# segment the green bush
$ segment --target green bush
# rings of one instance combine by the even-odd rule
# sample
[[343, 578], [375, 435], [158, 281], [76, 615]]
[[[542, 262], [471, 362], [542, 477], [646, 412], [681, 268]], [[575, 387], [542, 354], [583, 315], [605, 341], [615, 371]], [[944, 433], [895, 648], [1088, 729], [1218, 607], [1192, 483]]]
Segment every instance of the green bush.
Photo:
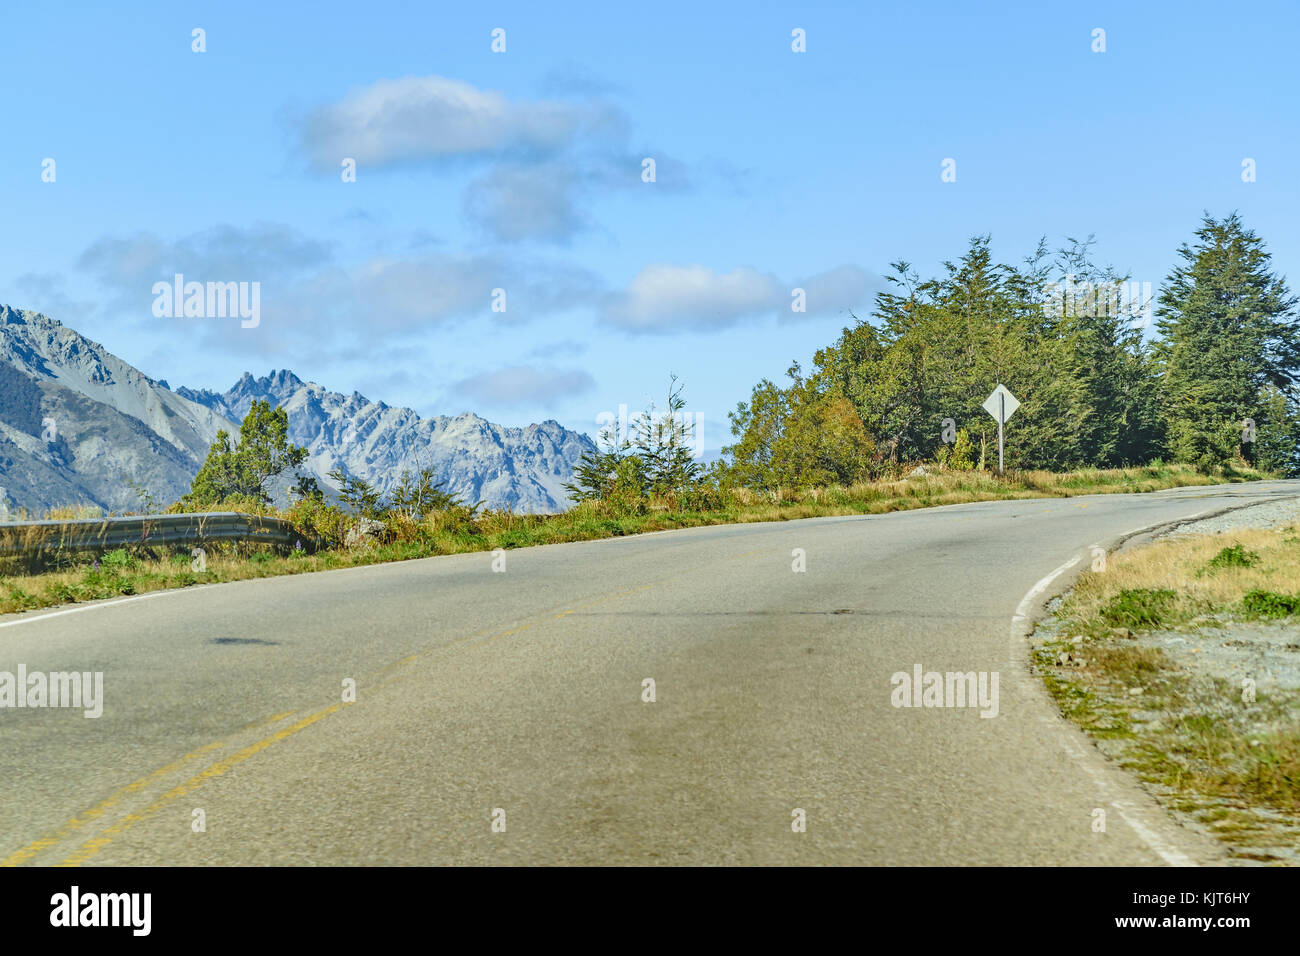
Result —
[[455, 536], [471, 536], [481, 533], [480, 523], [498, 523], [508, 516], [501, 513], [487, 512], [480, 516], [477, 512], [477, 506], [458, 505], [439, 511], [432, 512], [425, 517], [424, 526], [433, 534], [447, 534]]
[[119, 548], [104, 554], [100, 559], [101, 568], [106, 572], [114, 574], [136, 569], [139, 564], [138, 560], [124, 549]]
[[294, 502], [284, 515], [302, 535], [304, 549], [310, 547], [311, 542], [317, 540], [324, 542], [327, 546], [340, 543], [350, 522], [346, 515], [336, 506], [330, 505], [317, 498], [307, 497]]
[[1139, 628], [1160, 626], [1167, 619], [1176, 602], [1176, 592], [1170, 589], [1126, 589], [1113, 597], [1100, 611], [1102, 619], [1113, 626]]
[[977, 450], [967, 430], [963, 428], [958, 431], [953, 446], [942, 463], [955, 470], [966, 471], [974, 470], [977, 464], [976, 456]]
[[1259, 554], [1244, 548], [1241, 544], [1224, 547], [1207, 565], [1204, 570], [1209, 571], [1235, 567], [1248, 568], [1253, 567], [1259, 560]]
[[1243, 596], [1242, 607], [1246, 614], [1254, 618], [1278, 619], [1290, 616], [1300, 611], [1300, 597], [1285, 595], [1273, 592], [1256, 589], [1248, 592]]
[[735, 503], [735, 494], [729, 489], [724, 489], [708, 483], [700, 483], [694, 486], [679, 491], [665, 497], [665, 502], [671, 511], [700, 512], [716, 512], [729, 510]]

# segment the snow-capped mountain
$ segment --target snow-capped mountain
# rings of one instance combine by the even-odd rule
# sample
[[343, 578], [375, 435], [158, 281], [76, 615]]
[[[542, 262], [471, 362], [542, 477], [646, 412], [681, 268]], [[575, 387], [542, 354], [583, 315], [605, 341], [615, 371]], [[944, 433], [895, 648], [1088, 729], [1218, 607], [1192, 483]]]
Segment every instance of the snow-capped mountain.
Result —
[[327, 487], [326, 473], [337, 467], [388, 490], [403, 470], [432, 466], [449, 488], [470, 502], [484, 500], [487, 507], [528, 512], [556, 512], [568, 507], [563, 487], [592, 440], [553, 421], [516, 428], [498, 426], [472, 414], [424, 419], [411, 410], [325, 390], [284, 370], [259, 379], [246, 374], [226, 393], [170, 387], [166, 381], [152, 379], [81, 334], [42, 314], [0, 306], [0, 515], [23, 508], [36, 517], [49, 507], [85, 503], [117, 511], [167, 505], [186, 492], [219, 428], [237, 435], [239, 423], [254, 398], [265, 398], [288, 409], [291, 440], [308, 448], [310, 457], [305, 468]]
[[496, 425], [472, 413], [423, 419], [410, 408], [395, 408], [357, 394], [344, 395], [303, 380], [283, 369], [257, 379], [247, 373], [225, 394], [179, 388], [176, 393], [233, 421], [242, 420], [254, 399], [265, 399], [288, 410], [290, 440], [308, 449], [306, 468], [320, 477], [337, 468], [368, 480], [386, 492], [402, 473], [431, 465], [448, 488], [470, 503], [483, 499], [488, 507], [535, 513], [563, 511], [567, 505], [564, 484], [571, 480], [576, 460], [594, 445], [588, 437], [550, 421], [521, 428]]

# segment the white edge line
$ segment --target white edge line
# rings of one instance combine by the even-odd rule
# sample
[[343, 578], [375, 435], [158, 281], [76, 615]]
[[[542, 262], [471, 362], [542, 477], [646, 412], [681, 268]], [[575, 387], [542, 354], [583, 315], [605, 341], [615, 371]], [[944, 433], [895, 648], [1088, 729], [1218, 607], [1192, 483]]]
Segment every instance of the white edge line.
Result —
[[155, 598], [175, 593], [183, 593], [182, 589], [166, 589], [134, 596], [82, 605], [71, 608], [30, 616], [21, 617], [15, 620], [0, 622], [0, 627], [7, 627], [28, 624], [65, 615], [94, 610], [101, 608]]
[[[1196, 867], [1197, 865], [1193, 860], [1171, 846], [1139, 820], [1137, 810], [1129, 804], [1113, 800], [1110, 805], [1115, 808], [1126, 823], [1147, 845], [1151, 849], [1172, 866], [1185, 867]], [[1131, 815], [1127, 810], [1134, 811]]]
[[1027, 592], [1019, 603], [1012, 620], [1012, 633], [1013, 641], [1018, 641], [1021, 635], [1016, 632], [1017, 628], [1027, 622], [1029, 612], [1035, 599], [1047, 589], [1055, 579], [1079, 563], [1082, 555], [1077, 555], [1057, 568], [1041, 579]]
[[[1129, 804], [1110, 799], [1110, 803], [1130, 828], [1149, 849], [1171, 866], [1186, 867], [1197, 866], [1193, 860], [1170, 845], [1138, 819], [1138, 809]], [[1062, 574], [1079, 563], [1083, 555], [1077, 555], [1041, 579], [1027, 592], [1018, 605], [1010, 628], [1013, 650], [1013, 663], [1020, 664], [1022, 656], [1022, 643], [1029, 613], [1035, 600]], [[1093, 764], [1088, 755], [1074, 745], [1074, 740], [1067, 736], [1067, 746], [1070, 753], [1099, 789], [1108, 796], [1111, 788], [1105, 777]]]

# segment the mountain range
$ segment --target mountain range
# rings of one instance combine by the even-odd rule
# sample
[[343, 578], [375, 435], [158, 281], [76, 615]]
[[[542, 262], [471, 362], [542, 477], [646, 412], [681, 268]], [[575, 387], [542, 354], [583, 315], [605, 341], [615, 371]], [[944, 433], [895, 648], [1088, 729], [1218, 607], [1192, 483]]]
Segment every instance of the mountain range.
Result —
[[[290, 440], [307, 448], [309, 457], [299, 472], [315, 476], [323, 489], [334, 490], [327, 473], [337, 468], [388, 491], [404, 470], [431, 466], [449, 490], [471, 503], [482, 500], [486, 507], [526, 513], [554, 513], [568, 508], [564, 487], [581, 455], [594, 447], [590, 438], [550, 420], [521, 428], [496, 425], [472, 413], [424, 418], [409, 409], [331, 391], [282, 369], [260, 379], [246, 373], [226, 392], [177, 387], [146, 375], [97, 344], [46, 315], [0, 305], [0, 512], [24, 509], [34, 517], [55, 506], [93, 504], [110, 511], [140, 511], [168, 505], [187, 491], [219, 428], [235, 434], [253, 399], [265, 399], [288, 410]], [[279, 504], [285, 504], [289, 478], [267, 487]]]

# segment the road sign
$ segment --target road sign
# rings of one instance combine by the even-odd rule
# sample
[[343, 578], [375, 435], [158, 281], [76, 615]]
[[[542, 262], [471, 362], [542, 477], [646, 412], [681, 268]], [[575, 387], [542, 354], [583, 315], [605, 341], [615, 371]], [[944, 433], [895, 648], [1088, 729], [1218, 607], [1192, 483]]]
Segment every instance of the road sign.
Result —
[[1000, 382], [983, 404], [983, 408], [1001, 424], [1005, 423], [1014, 413], [1020, 405], [1019, 400]]
[[1010, 391], [1000, 382], [983, 404], [983, 408], [998, 421], [999, 467], [999, 473], [1003, 472], [1004, 468], [1003, 437], [1003, 427], [1006, 422], [1018, 408], [1020, 403]]

